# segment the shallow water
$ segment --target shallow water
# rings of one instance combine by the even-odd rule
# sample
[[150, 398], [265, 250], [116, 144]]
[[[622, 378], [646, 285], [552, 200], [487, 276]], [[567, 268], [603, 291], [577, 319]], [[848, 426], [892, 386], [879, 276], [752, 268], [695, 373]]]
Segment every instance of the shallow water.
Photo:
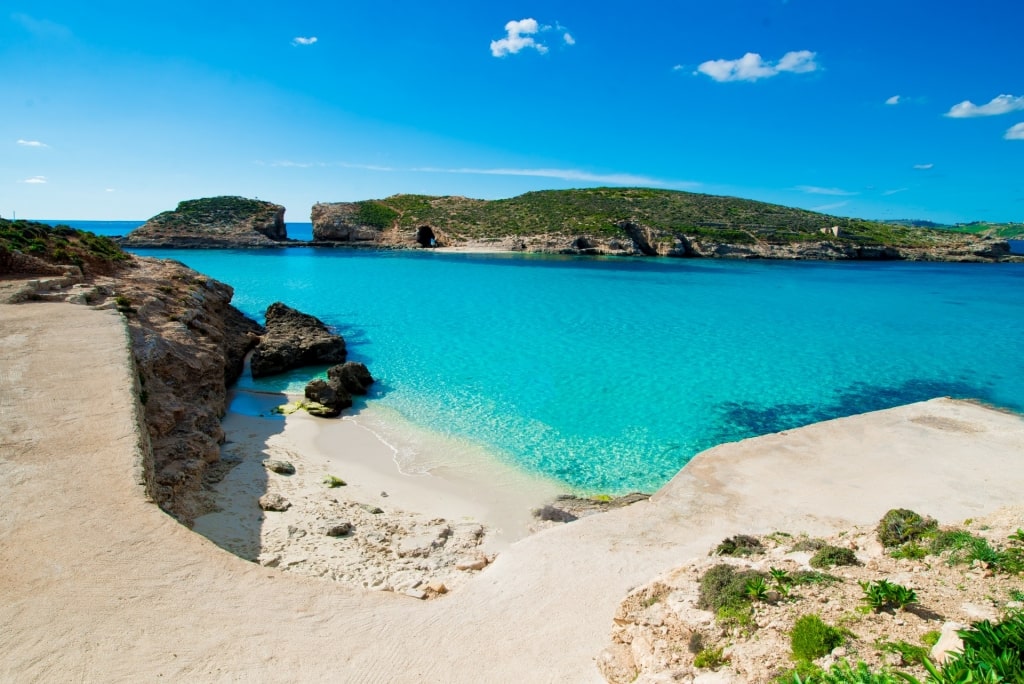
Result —
[[[487, 449], [499, 457], [583, 491], [615, 493], [656, 489], [698, 452], [716, 444], [832, 418], [945, 395], [973, 398], [1023, 412], [1024, 264], [959, 264], [712, 261], [459, 254], [297, 248], [287, 250], [235, 251], [136, 250], [141, 254], [173, 258], [236, 287], [235, 304], [258, 320], [268, 304], [278, 299], [335, 325], [348, 341], [351, 359], [365, 362], [378, 380], [369, 404], [422, 428]], [[240, 383], [256, 390], [299, 392], [312, 374], [307, 368], [281, 378]]]

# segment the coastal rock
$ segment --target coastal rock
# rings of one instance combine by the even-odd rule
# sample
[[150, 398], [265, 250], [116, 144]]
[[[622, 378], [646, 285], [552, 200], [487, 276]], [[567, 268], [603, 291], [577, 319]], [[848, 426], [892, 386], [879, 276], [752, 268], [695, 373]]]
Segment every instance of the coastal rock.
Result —
[[280, 460], [272, 459], [264, 462], [264, 466], [266, 469], [279, 474], [290, 475], [294, 474], [296, 471], [295, 467], [291, 462]]
[[337, 363], [345, 361], [346, 352], [345, 342], [342, 336], [332, 333], [323, 322], [315, 317], [298, 311], [280, 302], [269, 305], [266, 314], [266, 331], [253, 353], [250, 361], [251, 373], [254, 378], [276, 374], [307, 365]]
[[318, 378], [309, 382], [306, 386], [304, 392], [306, 399], [317, 406], [306, 405], [306, 411], [319, 417], [337, 417], [343, 409], [350, 407], [353, 403], [351, 395], [335, 381], [326, 381]]
[[209, 509], [208, 494], [203, 482], [215, 473], [224, 434], [219, 420], [227, 410], [227, 385], [241, 375], [244, 359], [262, 328], [230, 304], [233, 288], [193, 271], [179, 262], [136, 257], [108, 283], [98, 289], [129, 301], [134, 312], [125, 318], [138, 377], [138, 395], [153, 455], [147, 460], [144, 475], [148, 494], [165, 510], [186, 524]]
[[342, 388], [349, 393], [357, 395], [366, 395], [370, 387], [374, 383], [374, 379], [365, 365], [358, 362], [346, 362], [346, 363], [329, 368], [327, 374], [329, 381], [335, 382]]
[[338, 537], [349, 535], [354, 530], [352, 523], [348, 521], [335, 520], [326, 523], [323, 528], [323, 534], [327, 536]]
[[259, 506], [263, 511], [282, 512], [288, 510], [292, 504], [280, 494], [276, 493], [267, 493], [260, 497], [258, 501]]
[[288, 238], [284, 219], [285, 207], [270, 202], [230, 196], [181, 201], [175, 210], [158, 214], [124, 238], [123, 244], [134, 247], [185, 248], [228, 248], [277, 247]]
[[559, 495], [555, 501], [532, 511], [533, 516], [542, 521], [561, 523], [572, 522], [582, 517], [630, 505], [650, 498], [649, 494], [636, 492], [619, 497], [613, 498], [600, 498], [580, 497], [573, 495]]
[[[314, 240], [321, 241], [360, 243], [382, 243], [384, 229], [388, 223], [373, 219], [364, 207], [367, 203], [317, 203], [312, 207], [311, 214]], [[373, 221], [378, 225], [371, 225], [369, 221]]]

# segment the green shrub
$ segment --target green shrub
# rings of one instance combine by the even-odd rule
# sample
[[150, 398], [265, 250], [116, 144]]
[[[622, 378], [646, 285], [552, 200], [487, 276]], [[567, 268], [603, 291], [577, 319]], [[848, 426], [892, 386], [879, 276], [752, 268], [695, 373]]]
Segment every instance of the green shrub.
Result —
[[820, 617], [814, 614], [801, 616], [794, 625], [791, 634], [791, 648], [795, 659], [811, 661], [824, 656], [843, 643], [845, 639], [843, 632], [823, 622]]
[[919, 646], [903, 641], [890, 642], [882, 640], [875, 641], [875, 646], [879, 651], [899, 655], [903, 665], [909, 665], [922, 663], [929, 654], [929, 649], [923, 646]]
[[[957, 631], [963, 642], [963, 651], [952, 652], [941, 668], [926, 659], [923, 663], [928, 673], [924, 684], [963, 684], [977, 682], [981, 684], [1015, 683], [1024, 682], [1024, 613], [1017, 611], [1008, 615], [1001, 623], [993, 624], [988, 621], [976, 623], [971, 629]], [[912, 684], [922, 684], [918, 680], [908, 675], [903, 675], [904, 679]]]
[[745, 587], [747, 598], [753, 601], [767, 601], [768, 585], [763, 577], [756, 577], [747, 580]]
[[743, 607], [749, 605], [749, 598], [747, 594], [747, 582], [756, 578], [766, 579], [766, 575], [757, 571], [749, 570], [737, 571], [732, 565], [720, 564], [708, 569], [701, 578], [698, 602], [698, 607], [707, 610], [717, 611], [724, 607]]
[[724, 539], [715, 549], [714, 555], [737, 557], [742, 557], [762, 552], [764, 547], [759, 540], [755, 537], [747, 535], [736, 535], [736, 536]]
[[882, 518], [877, 529], [878, 540], [886, 548], [896, 547], [910, 541], [916, 541], [924, 535], [937, 529], [937, 522], [933, 519], [923, 517], [908, 509], [891, 509]]
[[817, 568], [823, 568], [837, 566], [850, 566], [859, 564], [853, 550], [841, 547], [826, 545], [817, 551], [810, 560], [810, 566]]
[[901, 684], [905, 681], [899, 673], [894, 673], [886, 669], [878, 671], [872, 671], [862, 660], [855, 666], [845, 659], [834, 665], [827, 671], [811, 672], [802, 677], [797, 673], [792, 673], [790, 679], [786, 680], [786, 684]]
[[723, 647], [716, 648], [706, 649], [697, 654], [694, 660], [694, 667], [710, 669], [716, 668], [728, 661], [723, 656]]
[[326, 475], [323, 480], [324, 484], [331, 488], [335, 488], [343, 486], [346, 486], [347, 483], [343, 480], [333, 475]]
[[863, 601], [867, 607], [875, 612], [879, 612], [887, 608], [897, 608], [901, 610], [907, 606], [918, 601], [916, 593], [913, 589], [883, 579], [878, 581], [863, 581], [859, 582], [864, 594]]
[[813, 538], [802, 538], [793, 545], [790, 550], [793, 552], [815, 552], [828, 544], [824, 540]]

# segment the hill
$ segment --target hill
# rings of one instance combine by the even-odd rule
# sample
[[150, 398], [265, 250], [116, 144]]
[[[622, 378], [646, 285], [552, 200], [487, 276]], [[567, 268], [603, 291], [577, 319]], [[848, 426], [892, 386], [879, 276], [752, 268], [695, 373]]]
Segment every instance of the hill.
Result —
[[598, 254], [635, 254], [690, 257], [882, 259], [914, 258], [948, 260], [975, 260], [999, 258], [1007, 253], [1006, 244], [973, 235], [840, 217], [739, 198], [643, 188], [594, 188], [586, 189], [532, 192], [508, 199], [487, 201], [460, 197], [399, 194], [387, 198], [350, 203], [323, 203], [314, 205], [311, 216], [315, 240], [399, 246], [480, 246], [528, 251]]
[[270, 202], [233, 196], [221, 196], [179, 202], [175, 210], [163, 212], [149, 219], [145, 224], [134, 230], [124, 240], [125, 245], [137, 247], [257, 247], [276, 246], [288, 237], [284, 220], [285, 207]]
[[64, 272], [63, 266], [76, 266], [86, 272], [109, 274], [120, 264], [129, 260], [129, 255], [110, 239], [63, 225], [53, 226], [30, 221], [0, 219], [0, 276], [7, 274], [60, 274]]

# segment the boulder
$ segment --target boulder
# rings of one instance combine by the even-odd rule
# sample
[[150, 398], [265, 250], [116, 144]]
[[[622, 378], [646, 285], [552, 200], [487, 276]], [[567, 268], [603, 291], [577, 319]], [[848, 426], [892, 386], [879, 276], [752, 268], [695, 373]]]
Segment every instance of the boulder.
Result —
[[262, 510], [267, 511], [282, 512], [288, 510], [292, 504], [281, 495], [276, 493], [267, 493], [260, 497], [258, 501], [259, 506]]
[[336, 520], [327, 522], [323, 527], [323, 535], [334, 537], [342, 537], [350, 534], [353, 529], [353, 525], [347, 521]]
[[357, 362], [346, 362], [346, 363], [329, 368], [327, 373], [329, 381], [337, 381], [344, 390], [354, 395], [366, 395], [369, 388], [373, 383], [374, 379], [364, 364]]
[[279, 474], [288, 475], [293, 475], [296, 471], [295, 466], [291, 463], [287, 461], [277, 460], [272, 460], [265, 461], [264, 466], [266, 469]]
[[266, 332], [261, 338], [251, 357], [251, 373], [254, 378], [277, 374], [296, 368], [308, 365], [339, 363], [344, 361], [346, 356], [346, 345], [342, 336], [332, 333], [323, 322], [315, 317], [298, 311], [280, 302], [268, 306], [266, 313]]

